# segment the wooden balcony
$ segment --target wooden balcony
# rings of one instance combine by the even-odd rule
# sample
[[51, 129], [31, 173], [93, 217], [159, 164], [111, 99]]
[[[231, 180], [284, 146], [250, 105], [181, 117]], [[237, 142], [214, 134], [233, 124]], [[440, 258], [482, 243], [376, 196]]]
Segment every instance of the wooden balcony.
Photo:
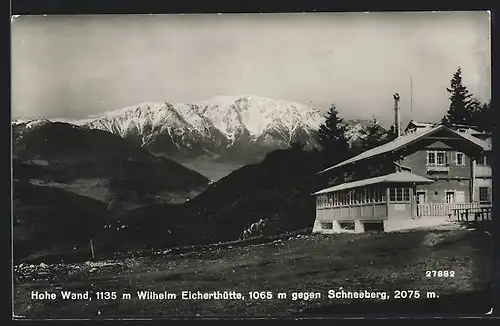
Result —
[[475, 170], [475, 176], [478, 177], [492, 177], [492, 170], [490, 166], [480, 165], [476, 165]]
[[427, 172], [428, 174], [437, 173], [448, 173], [450, 170], [450, 168], [448, 164], [446, 165], [428, 165], [426, 166]]
[[468, 210], [472, 212], [476, 211], [480, 211], [480, 210], [489, 205], [485, 205], [477, 203], [431, 203], [427, 204], [417, 204], [417, 217], [430, 216], [450, 216], [455, 214], [456, 210]]

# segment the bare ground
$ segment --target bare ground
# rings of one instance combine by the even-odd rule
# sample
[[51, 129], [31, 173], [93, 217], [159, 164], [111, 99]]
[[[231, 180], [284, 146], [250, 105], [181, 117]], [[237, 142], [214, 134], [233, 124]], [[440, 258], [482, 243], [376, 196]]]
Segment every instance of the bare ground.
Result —
[[[342, 288], [346, 291], [387, 291], [392, 298], [396, 290], [417, 290], [423, 297], [428, 290], [442, 296], [486, 288], [490, 279], [490, 237], [483, 232], [460, 229], [443, 229], [439, 230], [418, 230], [385, 234], [347, 234], [323, 236], [308, 236], [259, 245], [224, 249], [201, 253], [194, 252], [182, 255], [128, 259], [111, 262], [107, 265], [101, 262], [33, 267], [15, 268], [16, 282], [14, 289], [14, 311], [16, 316], [27, 318], [100, 318], [123, 317], [136, 318], [161, 317], [284, 316], [292, 316], [303, 311], [344, 303], [356, 303], [356, 299], [327, 299], [328, 290]], [[179, 295], [183, 291], [209, 291], [238, 291], [244, 296], [245, 300], [182, 300]], [[64, 300], [59, 297], [55, 300], [30, 300], [31, 291], [46, 291], [58, 293], [62, 290], [90, 291], [93, 300]], [[146, 290], [178, 294], [176, 300], [140, 300], [135, 292]], [[321, 294], [321, 299], [305, 300], [291, 300], [294, 292], [316, 292]], [[454, 277], [426, 277], [426, 270], [454, 271]], [[116, 291], [118, 300], [97, 300], [96, 295], [99, 291]], [[270, 291], [274, 299], [250, 299], [249, 291]], [[287, 293], [287, 299], [277, 299], [278, 292]], [[122, 298], [123, 292], [132, 294], [131, 299]], [[363, 308], [359, 308], [357, 313], [363, 313]]]

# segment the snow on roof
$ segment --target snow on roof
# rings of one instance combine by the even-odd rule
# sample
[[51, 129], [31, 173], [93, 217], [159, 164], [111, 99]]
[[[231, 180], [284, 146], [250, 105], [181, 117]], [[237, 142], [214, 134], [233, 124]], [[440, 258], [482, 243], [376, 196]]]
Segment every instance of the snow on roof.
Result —
[[[483, 133], [477, 130], [477, 127], [469, 125], [463, 124], [452, 124], [453, 129], [457, 129], [457, 131], [470, 133], [473, 134], [483, 134]], [[414, 121], [416, 120], [411, 120], [408, 124], [407, 129], [412, 125], [413, 125], [420, 128], [425, 127], [434, 127], [440, 125], [439, 123], [424, 122]]]
[[420, 122], [412, 120], [411, 120], [408, 125], [412, 124], [418, 127], [431, 127], [437, 124], [433, 123], [425, 122]]
[[[442, 125], [437, 125], [430, 127], [424, 127], [416, 130], [416, 131], [404, 134], [390, 142], [364, 152], [340, 163], [336, 165], [323, 170], [316, 174], [321, 174], [328, 171], [342, 166], [389, 152], [398, 150], [417, 141], [422, 138], [432, 133], [445, 129], [450, 131], [474, 144], [479, 147], [483, 148], [484, 150], [488, 150], [488, 142], [473, 136], [471, 134], [459, 132]], [[491, 151], [491, 144], [490, 146], [489, 145]]]
[[376, 177], [357, 181], [345, 183], [324, 189], [314, 193], [313, 195], [328, 193], [343, 190], [350, 189], [364, 186], [368, 185], [384, 183], [408, 183], [429, 184], [434, 182], [434, 180], [428, 179], [412, 173], [404, 171], [402, 172], [397, 172], [386, 175]]

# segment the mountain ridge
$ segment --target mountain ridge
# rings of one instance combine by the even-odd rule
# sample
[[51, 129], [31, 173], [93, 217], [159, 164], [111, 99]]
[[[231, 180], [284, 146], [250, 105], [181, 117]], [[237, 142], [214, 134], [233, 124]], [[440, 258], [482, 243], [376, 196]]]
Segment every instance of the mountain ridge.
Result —
[[294, 141], [299, 139], [310, 147], [318, 146], [313, 134], [324, 120], [324, 116], [317, 110], [300, 103], [251, 95], [242, 96], [215, 96], [207, 100], [173, 104], [168, 102], [145, 102], [81, 119], [65, 121], [69, 123], [107, 131], [132, 140], [156, 153], [168, 154], [174, 157], [184, 156], [195, 157], [208, 153], [220, 156], [235, 147], [252, 148], [251, 151], [265, 152], [277, 148], [286, 148]]
[[[285, 149], [295, 142], [300, 142], [308, 149], [320, 147], [317, 141], [316, 134], [320, 126], [326, 119], [326, 115], [313, 107], [296, 102], [247, 94], [245, 95], [218, 95], [205, 100], [173, 104], [172, 103], [147, 101], [115, 110], [93, 115], [80, 119], [50, 119], [54, 121], [68, 123], [85, 128], [102, 130], [112, 133], [128, 140], [156, 155], [176, 161], [197, 171], [213, 180], [217, 180], [224, 176], [236, 166], [259, 163], [269, 152], [278, 149]], [[346, 136], [353, 147], [365, 136], [366, 127], [371, 121], [360, 119], [343, 120], [347, 126]], [[47, 118], [28, 122], [33, 125], [47, 123]], [[13, 125], [21, 122], [13, 120]]]
[[[221, 161], [242, 161], [246, 163], [256, 162], [250, 157], [257, 157], [259, 162], [271, 150], [288, 148], [293, 142], [299, 141], [308, 148], [319, 147], [316, 137], [317, 131], [326, 118], [325, 114], [310, 106], [296, 102], [248, 94], [242, 95], [220, 95], [204, 100], [180, 103], [158, 102], [147, 101], [115, 110], [89, 116], [83, 119], [63, 120], [69, 123], [95, 129], [105, 130], [131, 140], [154, 153], [174, 159], [192, 159], [204, 156]], [[349, 130], [348, 137], [352, 142], [361, 137], [363, 127], [357, 122], [362, 120], [346, 120]], [[238, 155], [249, 156], [242, 158]]]

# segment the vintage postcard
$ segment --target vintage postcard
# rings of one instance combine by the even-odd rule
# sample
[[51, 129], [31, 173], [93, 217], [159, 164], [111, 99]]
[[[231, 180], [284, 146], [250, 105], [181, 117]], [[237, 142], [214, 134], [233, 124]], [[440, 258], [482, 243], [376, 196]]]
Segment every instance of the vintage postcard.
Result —
[[486, 11], [462, 12], [396, 12], [140, 15], [67, 15], [13, 16], [11, 22], [12, 44], [13, 280], [13, 319], [185, 318], [279, 317], [283, 318], [442, 315], [485, 316], [492, 309], [492, 141], [490, 13]]

